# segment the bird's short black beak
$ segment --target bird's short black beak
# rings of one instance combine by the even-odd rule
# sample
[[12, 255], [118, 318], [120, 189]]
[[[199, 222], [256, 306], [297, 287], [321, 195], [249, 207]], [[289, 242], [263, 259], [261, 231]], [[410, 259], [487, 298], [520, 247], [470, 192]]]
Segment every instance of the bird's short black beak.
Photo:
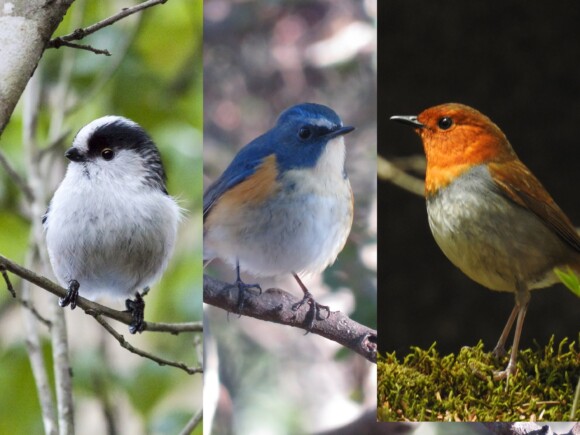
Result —
[[332, 138], [347, 134], [355, 130], [355, 127], [349, 126], [343, 126], [335, 129], [329, 132], [326, 136], [330, 138]]
[[404, 124], [410, 125], [416, 128], [423, 128], [426, 126], [425, 125], [418, 121], [417, 116], [392, 116], [391, 115], [390, 120], [398, 122]]
[[82, 162], [86, 161], [86, 159], [84, 155], [76, 148], [74, 147], [70, 147], [65, 153], [65, 157], [74, 162]]

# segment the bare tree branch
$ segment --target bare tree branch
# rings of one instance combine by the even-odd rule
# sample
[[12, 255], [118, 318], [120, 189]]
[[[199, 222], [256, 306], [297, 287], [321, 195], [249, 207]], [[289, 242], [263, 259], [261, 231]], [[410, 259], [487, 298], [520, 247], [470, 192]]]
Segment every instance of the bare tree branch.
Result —
[[[30, 270], [23, 267], [0, 255], [0, 266], [20, 277], [57, 296], [64, 297], [68, 291], [44, 277], [37, 274]], [[127, 325], [132, 321], [131, 314], [127, 312], [115, 310], [79, 296], [77, 302], [77, 306], [84, 310], [86, 313], [94, 316], [101, 315], [111, 318]], [[203, 326], [201, 322], [163, 323], [145, 322], [144, 330], [151, 331], [169, 333], [175, 335], [188, 332], [203, 332]]]
[[52, 309], [53, 312], [51, 333], [52, 353], [54, 363], [55, 385], [56, 387], [59, 428], [59, 434], [75, 434], [74, 417], [74, 404], [72, 394], [72, 372], [69, 359], [69, 348], [68, 344], [66, 323], [63, 311], [57, 304], [53, 304]]
[[[149, 0], [132, 7], [124, 8], [118, 13], [110, 17], [100, 21], [90, 26], [83, 28], [79, 28], [67, 35], [61, 37], [57, 37], [49, 41], [47, 45], [48, 48], [58, 48], [63, 45], [73, 46], [75, 48], [88, 49], [89, 46], [83, 46], [76, 44], [71, 45], [69, 41], [79, 40], [105, 27], [109, 26], [126, 17], [145, 9], [159, 4], [163, 4], [167, 2], [167, 0]], [[98, 50], [104, 54], [110, 55], [110, 53], [106, 50]], [[91, 47], [90, 46], [91, 51], [97, 50]]]
[[197, 413], [193, 415], [184, 428], [179, 434], [180, 435], [187, 435], [191, 434], [202, 420], [203, 415], [203, 411], [201, 408]]
[[59, 48], [62, 46], [84, 50], [92, 52], [96, 54], [102, 54], [107, 56], [111, 56], [111, 53], [106, 49], [101, 49], [95, 48], [90, 45], [80, 44], [61, 40], [57, 38], [52, 45], [53, 48]]
[[[22, 314], [24, 319], [24, 325], [26, 333], [26, 347], [39, 399], [45, 435], [56, 435], [58, 432], [56, 413], [45, 363], [40, 343], [40, 339], [36, 323], [35, 316], [28, 310], [22, 310]], [[21, 298], [27, 304], [30, 300], [30, 283], [24, 282], [22, 287]]]
[[[248, 295], [241, 313], [237, 307], [238, 291], [237, 286], [225, 283], [204, 275], [204, 302], [230, 312], [307, 330], [309, 308], [308, 303], [296, 311], [292, 310], [293, 305], [298, 302], [297, 298], [284, 290], [272, 288], [265, 291], [260, 295]], [[316, 320], [310, 332], [322, 336], [338, 343], [350, 349], [364, 357], [371, 362], [376, 363], [377, 353], [377, 335], [376, 331], [352, 320], [342, 313], [338, 312], [330, 312], [329, 317], [323, 320]]]
[[6, 284], [7, 288], [9, 292], [12, 296], [14, 298], [16, 298], [16, 294], [12, 284], [7, 273], [7, 272], [6, 268], [2, 265], [0, 265], [0, 273], [2, 276]]
[[21, 305], [21, 306], [30, 311], [30, 312], [39, 322], [43, 324], [48, 328], [50, 329], [52, 326], [52, 322], [41, 315], [35, 307], [30, 300], [25, 300], [21, 297], [17, 297], [17, 299]]
[[388, 181], [410, 192], [420, 196], [424, 196], [424, 184], [423, 180], [408, 174], [388, 160], [378, 155], [377, 166], [377, 174], [379, 179]]
[[134, 18], [138, 21], [130, 31], [130, 33], [123, 41], [119, 41], [115, 48], [115, 57], [114, 57], [106, 63], [106, 68], [89, 88], [81, 94], [76, 94], [76, 100], [70, 106], [66, 107], [66, 115], [75, 112], [84, 105], [86, 101], [90, 101], [94, 97], [99, 94], [102, 89], [110, 80], [119, 68], [129, 50], [136, 38], [143, 18], [141, 13]]
[[90, 312], [90, 310], [86, 312], [92, 315], [119, 343], [124, 348], [133, 353], [156, 362], [162, 366], [166, 365], [182, 369], [191, 375], [198, 373], [202, 373], [203, 369], [200, 367], [190, 367], [181, 362], [173, 361], [162, 358], [134, 347], [130, 343], [125, 340], [124, 336], [118, 333], [109, 323], [104, 320], [100, 314]]

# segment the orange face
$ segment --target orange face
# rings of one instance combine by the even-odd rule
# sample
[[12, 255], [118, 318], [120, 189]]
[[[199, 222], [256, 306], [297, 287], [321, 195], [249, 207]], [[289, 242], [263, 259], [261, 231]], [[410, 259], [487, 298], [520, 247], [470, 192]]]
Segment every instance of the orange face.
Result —
[[472, 167], [481, 163], [508, 161], [518, 159], [503, 132], [487, 117], [471, 107], [455, 103], [447, 103], [430, 108], [422, 112], [416, 119], [424, 126], [415, 129], [422, 139], [427, 159], [426, 192], [433, 192], [447, 185], [454, 179]]
[[531, 171], [519, 160], [503, 132], [487, 117], [473, 108], [458, 103], [449, 103], [430, 108], [422, 112], [412, 124], [422, 139], [427, 159], [427, 168], [425, 188], [426, 196], [433, 195], [476, 165], [485, 164], [496, 187], [515, 203], [531, 211], [566, 240], [575, 246], [580, 247], [580, 239], [569, 220]]

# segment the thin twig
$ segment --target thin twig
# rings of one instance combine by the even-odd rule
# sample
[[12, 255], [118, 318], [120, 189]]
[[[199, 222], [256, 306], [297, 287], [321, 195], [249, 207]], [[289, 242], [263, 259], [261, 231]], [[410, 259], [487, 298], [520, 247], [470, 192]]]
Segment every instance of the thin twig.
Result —
[[7, 174], [22, 192], [25, 196], [28, 201], [31, 202], [34, 200], [34, 196], [32, 190], [25, 180], [18, 173], [1, 150], [0, 151], [0, 164], [4, 169]]
[[179, 333], [194, 332], [203, 332], [203, 323], [200, 321], [196, 322], [182, 322], [178, 323], [150, 322], [146, 322], [144, 330], [154, 332], [165, 332], [170, 333], [174, 335], [178, 335]]
[[162, 366], [166, 365], [182, 369], [191, 375], [198, 373], [202, 373], [202, 369], [199, 367], [196, 368], [187, 366], [187, 365], [181, 362], [169, 360], [160, 357], [134, 347], [129, 342], [125, 340], [124, 336], [120, 334], [99, 314], [93, 313], [89, 311], [88, 314], [90, 314], [118, 341], [121, 346], [130, 352], [151, 360]]
[[80, 106], [84, 105], [86, 101], [91, 101], [111, 79], [117, 71], [122, 63], [126, 58], [127, 53], [135, 40], [137, 36], [143, 20], [143, 13], [136, 16], [137, 23], [131, 29], [127, 37], [123, 39], [122, 44], [120, 42], [115, 45], [115, 56], [109, 61], [104, 64], [106, 68], [88, 88], [84, 89], [83, 93], [77, 94], [74, 102], [70, 106], [66, 107], [65, 113], [68, 114], [77, 112]]
[[180, 435], [187, 435], [191, 434], [202, 420], [203, 416], [203, 411], [201, 408], [197, 413], [193, 415], [184, 428], [179, 434]]
[[15, 297], [16, 299], [16, 293], [11, 282], [7, 273], [7, 271], [4, 265], [0, 265], [0, 272], [6, 284], [7, 288], [7, 289], [14, 299]]
[[242, 312], [238, 309], [238, 290], [237, 286], [225, 283], [204, 275], [204, 287], [203, 292], [204, 302], [231, 312], [281, 324], [303, 329], [314, 334], [320, 335], [338, 343], [352, 350], [372, 362], [376, 364], [377, 352], [377, 331], [356, 322], [341, 312], [330, 312], [327, 318], [316, 320], [311, 329], [308, 329], [309, 321], [310, 305], [306, 304], [297, 310], [292, 309], [298, 301], [295, 296], [281, 289], [268, 289], [260, 295], [247, 294]]
[[84, 50], [92, 52], [96, 54], [102, 54], [107, 56], [111, 56], [111, 53], [106, 49], [100, 49], [93, 47], [90, 45], [80, 44], [66, 41], [56, 38], [52, 46], [50, 47], [58, 49], [62, 46]]
[[44, 317], [38, 311], [30, 301], [31, 300], [25, 300], [21, 298], [17, 298], [22, 307], [26, 308], [30, 313], [34, 315], [36, 319], [50, 329], [52, 326], [52, 322]]
[[124, 8], [118, 13], [85, 28], [79, 28], [75, 30], [70, 34], [55, 38], [49, 41], [47, 45], [48, 48], [57, 48], [67, 42], [83, 39], [85, 37], [124, 18], [145, 9], [159, 4], [163, 4], [167, 2], [167, 0], [149, 0], [132, 7]]
[[[12, 273], [59, 297], [64, 297], [68, 291], [45, 277], [39, 275], [30, 270], [23, 267], [1, 255], [0, 256], [0, 266]], [[77, 300], [77, 306], [84, 310], [87, 314], [96, 315], [103, 315], [128, 325], [132, 322], [132, 317], [130, 313], [123, 311], [118, 311], [79, 296]], [[159, 323], [151, 322], [145, 322], [144, 330], [148, 331], [169, 333], [175, 335], [180, 333], [203, 332], [203, 327], [202, 322]]]

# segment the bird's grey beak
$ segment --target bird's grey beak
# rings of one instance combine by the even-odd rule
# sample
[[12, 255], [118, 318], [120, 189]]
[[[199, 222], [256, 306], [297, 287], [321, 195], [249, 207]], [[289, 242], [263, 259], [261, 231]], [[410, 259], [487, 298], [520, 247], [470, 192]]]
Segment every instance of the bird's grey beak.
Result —
[[65, 157], [74, 162], [82, 162], [86, 161], [86, 157], [82, 155], [77, 148], [73, 147], [70, 147], [65, 153]]
[[426, 126], [425, 125], [418, 121], [417, 116], [392, 116], [391, 115], [390, 120], [398, 122], [404, 124], [410, 125], [416, 128], [423, 128]]
[[329, 132], [326, 136], [330, 138], [332, 138], [350, 133], [351, 132], [355, 129], [355, 127], [349, 126], [343, 126]]

